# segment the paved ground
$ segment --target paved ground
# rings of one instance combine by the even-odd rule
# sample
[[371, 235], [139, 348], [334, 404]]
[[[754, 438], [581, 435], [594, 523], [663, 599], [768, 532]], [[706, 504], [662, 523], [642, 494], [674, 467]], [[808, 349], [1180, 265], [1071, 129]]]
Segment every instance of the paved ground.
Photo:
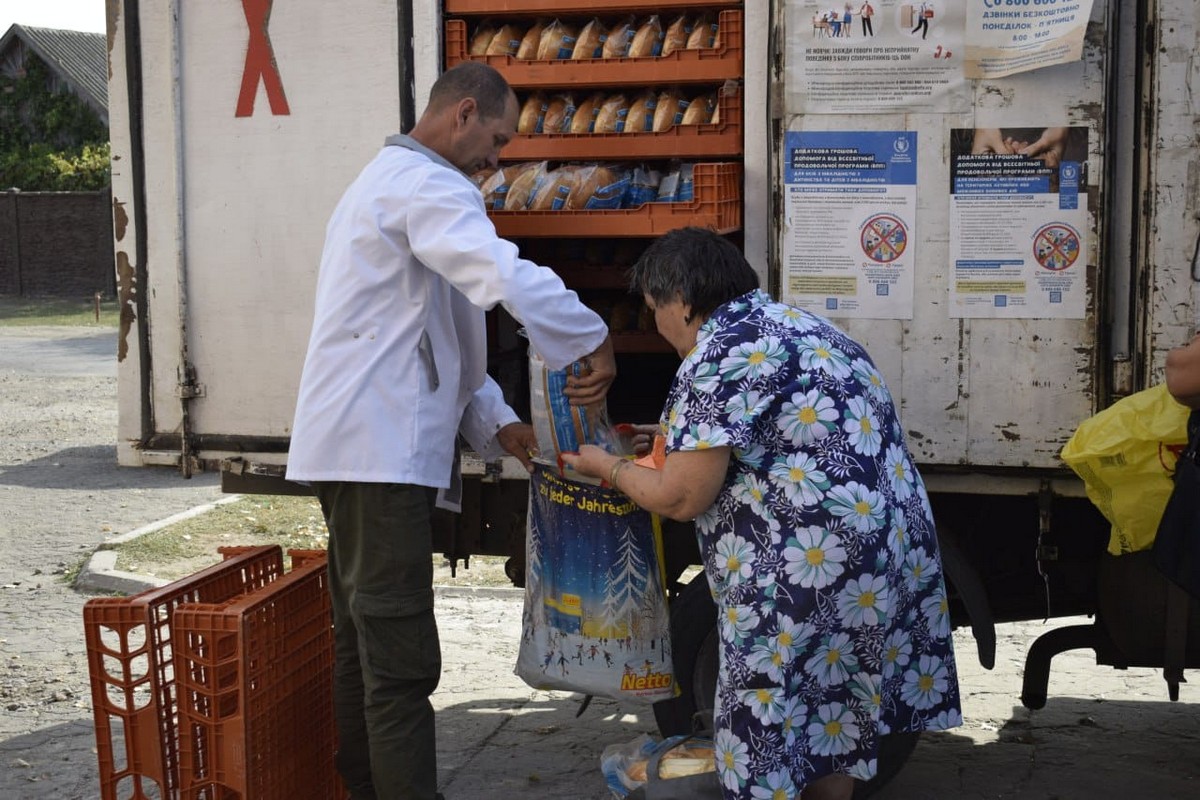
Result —
[[[115, 467], [115, 389], [111, 334], [0, 331], [0, 709], [0, 798], [19, 800], [71, 800], [97, 797], [97, 772], [80, 614], [86, 596], [67, 587], [55, 573], [71, 567], [107, 539], [220, 496], [212, 477], [185, 481], [169, 472]], [[966, 724], [955, 732], [925, 736], [904, 772], [878, 796], [882, 800], [938, 798], [1199, 798], [1200, 790], [1200, 690], [1185, 684], [1182, 703], [1167, 703], [1165, 686], [1155, 671], [1100, 668], [1086, 652], [1067, 654], [1056, 659], [1047, 708], [1032, 713], [1019, 706], [1021, 666], [1028, 643], [1051, 626], [1023, 623], [1000, 626], [996, 671], [979, 669], [966, 631], [957, 632]], [[647, 711], [598, 699], [577, 719], [578, 696], [530, 690], [511, 673], [519, 637], [520, 593], [442, 591], [437, 600], [446, 669], [438, 692], [440, 783], [449, 799], [601, 800], [607, 797], [597, 766], [603, 748], [653, 730]]]

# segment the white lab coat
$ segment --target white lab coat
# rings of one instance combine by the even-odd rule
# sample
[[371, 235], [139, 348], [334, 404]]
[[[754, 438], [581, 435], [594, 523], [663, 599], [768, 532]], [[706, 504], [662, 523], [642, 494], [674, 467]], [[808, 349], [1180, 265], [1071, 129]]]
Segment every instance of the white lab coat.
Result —
[[405, 483], [445, 489], [450, 486], [457, 432], [486, 459], [501, 456], [494, 433], [519, 418], [505, 402], [499, 387], [486, 373], [485, 310], [501, 303], [526, 329], [533, 347], [553, 369], [561, 369], [598, 348], [608, 333], [602, 318], [584, 306], [553, 271], [520, 258], [516, 246], [496, 236], [479, 191], [468, 178], [436, 154], [403, 135], [388, 140], [404, 146], [385, 146], [345, 192], [328, 224], [318, 280], [313, 327], [302, 374], [286, 474], [290, 480]]

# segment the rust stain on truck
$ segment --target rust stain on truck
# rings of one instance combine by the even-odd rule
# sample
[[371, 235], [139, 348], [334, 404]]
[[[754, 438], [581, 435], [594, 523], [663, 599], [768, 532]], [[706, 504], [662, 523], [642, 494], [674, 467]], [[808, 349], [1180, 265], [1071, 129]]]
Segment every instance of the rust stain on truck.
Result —
[[129, 334], [137, 317], [135, 303], [136, 293], [136, 276], [135, 271], [129, 260], [127, 252], [117, 251], [115, 255], [117, 274], [117, 290], [119, 313], [118, 354], [118, 363], [123, 362], [129, 353]]

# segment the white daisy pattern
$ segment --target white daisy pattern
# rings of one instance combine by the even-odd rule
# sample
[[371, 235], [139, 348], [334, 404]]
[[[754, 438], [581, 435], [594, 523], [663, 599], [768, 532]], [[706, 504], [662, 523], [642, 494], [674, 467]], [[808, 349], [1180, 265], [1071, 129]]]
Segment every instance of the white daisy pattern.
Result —
[[941, 730], [962, 724], [945, 584], [928, 497], [883, 378], [863, 348], [822, 317], [775, 302], [757, 290], [715, 309], [701, 327], [695, 347], [679, 368], [662, 419], [668, 453], [731, 446], [728, 470], [714, 504], [697, 516], [695, 528], [707, 579], [717, 606], [721, 662], [714, 715], [718, 772], [727, 800], [796, 800], [813, 780], [837, 772], [868, 780], [877, 772], [879, 737], [890, 731]]

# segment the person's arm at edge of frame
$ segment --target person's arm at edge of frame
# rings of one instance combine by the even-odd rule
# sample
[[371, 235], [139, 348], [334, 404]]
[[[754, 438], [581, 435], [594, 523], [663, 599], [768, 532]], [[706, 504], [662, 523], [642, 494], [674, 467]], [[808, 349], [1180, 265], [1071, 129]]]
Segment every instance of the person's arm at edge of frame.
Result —
[[713, 505], [724, 483], [729, 464], [731, 447], [717, 447], [691, 451], [676, 451], [668, 454], [661, 469], [642, 467], [593, 445], [584, 445], [578, 454], [566, 453], [561, 455], [564, 462], [583, 474], [608, 481], [612, 486], [630, 497], [638, 506], [671, 519], [683, 521], [692, 520]]
[[1194, 409], [1200, 409], [1200, 334], [1197, 334], [1188, 344], [1174, 348], [1168, 352], [1165, 367], [1165, 374], [1168, 391], [1180, 403]]

